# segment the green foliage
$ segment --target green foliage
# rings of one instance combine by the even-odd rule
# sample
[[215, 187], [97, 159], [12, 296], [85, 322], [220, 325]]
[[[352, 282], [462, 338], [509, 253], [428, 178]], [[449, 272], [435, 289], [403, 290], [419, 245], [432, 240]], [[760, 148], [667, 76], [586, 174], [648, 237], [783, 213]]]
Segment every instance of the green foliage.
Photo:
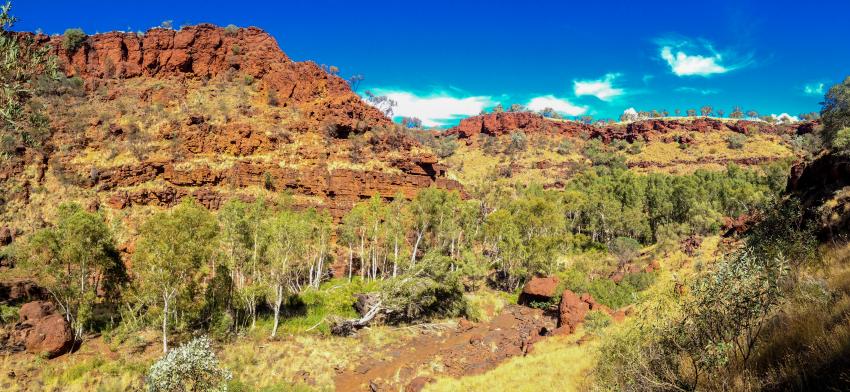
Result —
[[18, 319], [18, 315], [19, 307], [6, 305], [4, 304], [0, 304], [0, 325], [10, 324], [16, 322]]
[[388, 322], [405, 322], [429, 320], [438, 317], [453, 317], [461, 315], [466, 308], [462, 285], [460, 284], [459, 275], [452, 266], [453, 260], [449, 257], [433, 252], [428, 254], [406, 273], [390, 279], [384, 282], [381, 289], [381, 305], [389, 311]]
[[593, 242], [608, 242], [618, 237], [629, 237], [643, 243], [651, 243], [657, 241], [660, 228], [670, 224], [683, 224], [691, 233], [702, 234], [716, 232], [724, 215], [734, 217], [750, 212], [784, 188], [784, 177], [781, 170], [747, 170], [730, 165], [725, 172], [698, 170], [690, 175], [672, 175], [660, 173], [641, 175], [625, 170], [592, 169], [575, 177], [565, 188], [562, 196], [569, 224], [574, 233], [588, 235]]
[[330, 219], [326, 214], [318, 214], [314, 209], [298, 212], [288, 209], [280, 210], [263, 224], [263, 232], [268, 238], [268, 243], [266, 248], [267, 256], [263, 275], [271, 293], [268, 297], [275, 315], [272, 337], [276, 335], [281, 305], [286, 294], [291, 290], [297, 290], [305, 285], [316, 286], [321, 279], [322, 263], [327, 253], [325, 247], [330, 237], [329, 233]]
[[742, 149], [747, 141], [747, 136], [743, 134], [735, 133], [726, 136], [725, 138], [727, 145], [730, 149]]
[[556, 152], [561, 155], [567, 155], [571, 153], [573, 149], [573, 145], [572, 144], [569, 140], [565, 139], [565, 140], [561, 141], [556, 149]]
[[506, 153], [511, 154], [517, 152], [523, 151], [527, 148], [528, 140], [527, 136], [524, 132], [520, 131], [513, 131], [510, 135], [510, 141], [508, 147], [507, 145]]
[[187, 198], [171, 211], [158, 213], [149, 218], [141, 227], [135, 253], [133, 254], [134, 270], [138, 275], [137, 283], [141, 294], [149, 300], [161, 314], [163, 334], [163, 351], [167, 351], [168, 319], [174, 318], [178, 327], [183, 327], [197, 320], [205, 304], [203, 299], [204, 285], [213, 272], [210, 266], [215, 244], [214, 240], [218, 232], [218, 225], [211, 213], [191, 198]]
[[286, 333], [317, 333], [325, 335], [330, 334], [329, 324], [325, 321], [332, 317], [339, 317], [347, 319], [354, 318], [358, 316], [354, 310], [355, 294], [371, 292], [379, 290], [380, 285], [379, 281], [367, 281], [357, 277], [349, 281], [341, 279], [333, 279], [323, 283], [319, 288], [309, 288], [297, 295], [289, 297], [288, 301], [283, 308], [281, 326]]
[[484, 222], [484, 246], [493, 263], [504, 278], [503, 282], [498, 282], [504, 289], [515, 290], [533, 274], [548, 274], [552, 272], [553, 263], [559, 251], [563, 250], [565, 229], [564, 214], [558, 201], [558, 193], [530, 187], [523, 197], [510, 201], [503, 207], [490, 214]]
[[146, 378], [147, 390], [153, 392], [204, 391], [226, 391], [228, 381], [232, 378], [232, 374], [221, 366], [212, 349], [211, 341], [205, 337], [199, 337], [169, 352], [152, 366]]
[[69, 53], [73, 53], [77, 51], [88, 38], [87, 34], [81, 29], [77, 28], [69, 28], [64, 31], [62, 44], [64, 49]]
[[612, 324], [612, 320], [611, 316], [602, 311], [594, 310], [589, 312], [588, 312], [585, 318], [584, 325], [589, 332], [594, 333]]
[[36, 44], [32, 36], [12, 34], [11, 30], [17, 19], [10, 14], [12, 2], [8, 2], [0, 8], [0, 82], [4, 86], [0, 91], [0, 140], [0, 162], [17, 154], [19, 146], [40, 147], [50, 132], [43, 121], [39, 121], [39, 110], [29, 104], [35, 89], [35, 84], [39, 77], [56, 78], [58, 74], [55, 56], [50, 56], [49, 47]]
[[123, 281], [124, 275], [123, 266], [115, 250], [112, 233], [100, 215], [87, 212], [77, 204], [64, 204], [59, 206], [59, 219], [55, 227], [40, 230], [34, 233], [20, 250], [20, 258], [25, 269], [34, 276], [39, 284], [48, 289], [70, 321], [76, 337], [80, 339], [87, 325], [91, 320], [93, 307], [101, 300], [97, 295], [102, 290], [115, 296], [118, 284]]
[[621, 281], [619, 285], [610, 279], [604, 278], [598, 278], [590, 281], [587, 291], [600, 303], [605, 305], [612, 309], [617, 309], [636, 302], [636, 295], [637, 291], [632, 285], [625, 281]]
[[762, 331], [774, 309], [783, 299], [788, 270], [786, 259], [756, 253], [751, 249], [745, 249], [718, 263], [713, 270], [698, 277], [691, 286], [691, 294], [679, 305], [674, 317], [652, 324], [646, 324], [630, 331], [628, 335], [613, 339], [602, 347], [601, 365], [597, 380], [609, 389], [622, 390], [694, 390], [704, 386], [709, 389], [729, 384], [729, 377], [745, 367], [751, 355], [758, 346]]
[[616, 237], [608, 246], [608, 248], [611, 253], [616, 256], [621, 265], [633, 260], [639, 253], [641, 246], [639, 242], [631, 238], [625, 237]]
[[836, 131], [834, 137], [832, 141], [832, 148], [836, 151], [840, 153], [845, 153], [850, 152], [850, 128], [843, 128]]
[[820, 261], [819, 242], [816, 237], [814, 225], [807, 225], [804, 211], [798, 200], [791, 198], [772, 206], [762, 209], [761, 219], [749, 232], [746, 239], [748, 247], [752, 248], [754, 252], [765, 257], [786, 258], [792, 266], [800, 266], [805, 264], [816, 263]]
[[235, 36], [239, 31], [239, 27], [233, 24], [228, 24], [224, 29], [225, 33], [228, 35]]
[[591, 162], [595, 166], [601, 166], [613, 169], [626, 169], [625, 158], [621, 153], [609, 151], [608, 147], [598, 139], [593, 139], [588, 141], [584, 148], [583, 153]]
[[826, 94], [822, 103], [821, 117], [824, 127], [823, 132], [824, 140], [828, 146], [837, 148], [836, 143], [839, 131], [844, 129], [850, 127], [850, 77], [847, 77], [844, 81], [831, 87]]
[[458, 147], [456, 135], [452, 135], [448, 137], [442, 137], [438, 139], [433, 149], [436, 155], [441, 158], [446, 158], [453, 155]]

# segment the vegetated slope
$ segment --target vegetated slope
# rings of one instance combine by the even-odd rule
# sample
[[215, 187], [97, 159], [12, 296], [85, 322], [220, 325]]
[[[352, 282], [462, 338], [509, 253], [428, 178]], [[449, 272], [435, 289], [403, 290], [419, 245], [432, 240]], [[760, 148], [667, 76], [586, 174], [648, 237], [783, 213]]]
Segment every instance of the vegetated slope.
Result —
[[51, 216], [52, 205], [71, 200], [132, 218], [141, 206], [172, 206], [185, 196], [193, 196], [207, 207], [216, 208], [227, 198], [253, 199], [267, 193], [291, 192], [297, 205], [325, 208], [337, 219], [356, 202], [377, 193], [388, 198], [398, 194], [411, 198], [417, 190], [433, 185], [456, 189], [459, 185], [443, 178], [443, 170], [435, 157], [415, 140], [398, 131], [384, 114], [363, 102], [344, 80], [312, 62], [295, 62], [288, 58], [270, 35], [256, 28], [239, 29], [200, 25], [175, 30], [156, 28], [142, 34], [114, 32], [90, 36], [70, 47], [61, 36], [34, 36], [38, 43], [50, 45], [68, 79], [40, 82], [33, 102], [43, 108], [50, 134], [42, 148], [22, 147], [0, 167], [0, 226], [9, 225], [16, 231], [29, 232]]
[[532, 112], [504, 112], [480, 115], [462, 120], [459, 125], [446, 131], [443, 137], [460, 142], [454, 154], [444, 159], [451, 175], [466, 183], [475, 182], [495, 167], [497, 176], [514, 178], [520, 181], [534, 181], [548, 187], [561, 188], [570, 176], [591, 165], [604, 165], [615, 164], [643, 171], [662, 171], [672, 173], [688, 173], [698, 169], [722, 170], [729, 164], [752, 166], [766, 164], [793, 158], [802, 154], [801, 140], [819, 124], [812, 122], [782, 125], [758, 121], [695, 117], [658, 118], [625, 123], [591, 125], [579, 122], [547, 118]]
[[800, 163], [794, 166], [788, 184], [787, 192], [790, 198], [799, 202], [803, 209], [807, 224], [814, 225], [813, 229], [824, 239], [835, 239], [839, 237], [846, 237], [850, 228], [850, 157], [840, 153], [831, 152], [822, 154], [812, 161]]

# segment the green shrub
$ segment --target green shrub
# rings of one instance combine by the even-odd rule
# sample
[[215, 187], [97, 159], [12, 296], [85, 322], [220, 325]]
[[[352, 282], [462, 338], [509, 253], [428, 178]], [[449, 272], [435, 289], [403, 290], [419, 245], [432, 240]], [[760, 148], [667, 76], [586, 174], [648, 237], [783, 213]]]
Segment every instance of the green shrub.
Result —
[[224, 29], [225, 33], [232, 36], [237, 34], [240, 28], [233, 24], [228, 24]]
[[564, 140], [562, 141], [561, 141], [556, 150], [557, 153], [561, 155], [567, 155], [571, 153], [573, 148], [573, 147], [572, 143], [568, 140]]
[[637, 292], [645, 290], [655, 282], [657, 276], [657, 272], [646, 273], [648, 272], [638, 272], [640, 273], [627, 274], [624, 278], [624, 282], [632, 287]]
[[612, 323], [612, 319], [610, 315], [602, 311], [595, 310], [587, 313], [584, 323], [586, 329], [590, 332], [596, 332], [599, 330], [608, 326]]
[[733, 149], [742, 149], [747, 141], [747, 136], [742, 134], [734, 133], [729, 135], [725, 138], [728, 148]]
[[70, 28], [64, 31], [63, 41], [62, 45], [65, 50], [70, 53], [74, 53], [87, 39], [88, 36], [86, 34], [82, 29], [78, 28]]
[[635, 302], [636, 298], [636, 291], [634, 287], [625, 280], [618, 284], [607, 278], [592, 279], [587, 291], [600, 303], [605, 305], [612, 309], [617, 309]]
[[3, 304], [0, 304], [0, 325], [13, 323], [17, 321], [18, 315], [19, 307], [11, 306]]

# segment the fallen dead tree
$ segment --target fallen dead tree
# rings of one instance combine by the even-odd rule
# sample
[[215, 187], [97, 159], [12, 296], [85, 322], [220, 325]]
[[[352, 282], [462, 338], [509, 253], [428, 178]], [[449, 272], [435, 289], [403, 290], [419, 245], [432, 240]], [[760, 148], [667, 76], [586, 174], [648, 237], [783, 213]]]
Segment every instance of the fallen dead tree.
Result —
[[338, 336], [349, 336], [358, 330], [368, 326], [371, 321], [380, 313], [385, 310], [382, 306], [382, 301], [378, 299], [360, 319], [344, 319], [338, 318], [335, 320], [331, 320], [331, 333]]

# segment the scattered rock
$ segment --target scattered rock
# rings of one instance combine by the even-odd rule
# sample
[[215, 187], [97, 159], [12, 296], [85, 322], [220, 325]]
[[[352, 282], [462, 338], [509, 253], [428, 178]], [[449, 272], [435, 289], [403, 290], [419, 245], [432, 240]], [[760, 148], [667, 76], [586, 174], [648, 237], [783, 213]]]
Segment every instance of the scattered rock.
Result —
[[693, 257], [700, 246], [702, 242], [701, 238], [695, 235], [692, 235], [687, 237], [681, 241], [681, 247], [683, 252], [689, 256]]

